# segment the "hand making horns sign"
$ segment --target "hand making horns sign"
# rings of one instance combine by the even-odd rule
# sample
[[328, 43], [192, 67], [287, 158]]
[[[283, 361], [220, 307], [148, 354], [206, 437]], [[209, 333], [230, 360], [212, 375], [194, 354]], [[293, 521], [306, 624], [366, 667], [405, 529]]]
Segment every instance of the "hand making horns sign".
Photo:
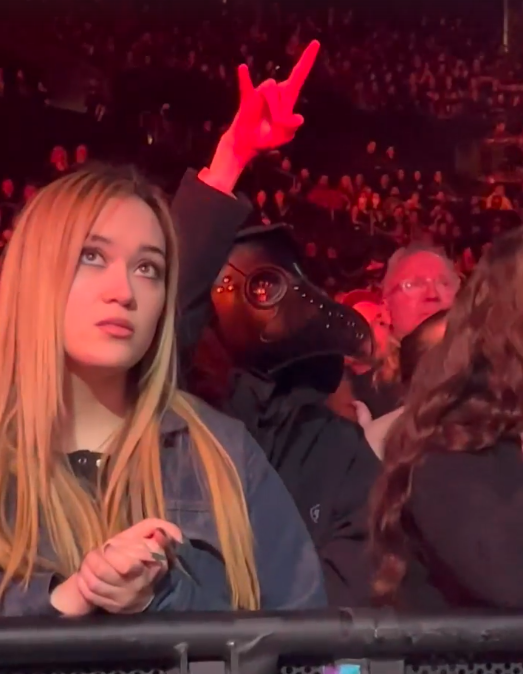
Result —
[[240, 95], [240, 105], [234, 120], [227, 134], [232, 141], [237, 155], [249, 161], [260, 152], [277, 148], [293, 139], [298, 129], [304, 122], [303, 116], [294, 113], [294, 108], [304, 84], [315, 62], [320, 46], [319, 42], [315, 40], [310, 43], [286, 80], [278, 83], [273, 79], [266, 80], [255, 89], [247, 65], [241, 65], [238, 70], [238, 76]]

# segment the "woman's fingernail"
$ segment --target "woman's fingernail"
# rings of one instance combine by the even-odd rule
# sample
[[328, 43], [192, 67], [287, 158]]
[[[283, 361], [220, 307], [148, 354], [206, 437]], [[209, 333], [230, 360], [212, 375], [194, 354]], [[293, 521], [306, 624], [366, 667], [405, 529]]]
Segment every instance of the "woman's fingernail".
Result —
[[167, 559], [165, 555], [161, 553], [151, 552], [151, 556], [153, 560], [159, 563], [164, 563], [168, 560]]

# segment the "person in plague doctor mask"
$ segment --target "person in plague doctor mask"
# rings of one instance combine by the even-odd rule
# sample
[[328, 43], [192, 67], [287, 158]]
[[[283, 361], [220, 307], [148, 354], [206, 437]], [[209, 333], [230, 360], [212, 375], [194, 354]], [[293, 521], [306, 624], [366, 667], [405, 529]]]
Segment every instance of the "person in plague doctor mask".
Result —
[[[370, 589], [369, 571], [366, 556], [366, 500], [381, 466], [357, 425], [333, 413], [325, 404], [330, 392], [337, 387], [342, 375], [345, 351], [354, 355], [367, 347], [368, 326], [351, 312], [334, 313], [332, 325], [328, 320], [329, 300], [300, 271], [296, 252], [284, 227], [268, 228], [266, 235], [252, 230], [236, 237], [251, 208], [241, 194], [234, 196], [232, 191], [244, 167], [260, 152], [289, 141], [304, 120], [293, 112], [298, 96], [315, 59], [319, 45], [313, 42], [305, 51], [288, 79], [282, 82], [266, 81], [255, 90], [247, 76], [242, 83], [239, 112], [220, 142], [211, 165], [200, 173], [198, 182], [191, 173], [184, 180], [171, 209], [180, 234], [181, 329], [183, 340], [186, 381], [190, 390], [245, 423], [288, 488], [316, 545], [322, 564], [330, 605], [368, 605]], [[299, 355], [292, 346], [300, 341]], [[199, 343], [194, 357], [191, 348]]]
[[253, 227], [241, 232], [226, 263], [217, 278], [211, 293], [214, 316], [196, 355], [196, 368], [192, 380], [196, 391], [221, 409], [243, 421], [257, 440], [293, 497], [315, 543], [322, 562], [330, 605], [367, 605], [369, 586], [365, 556], [366, 521], [365, 512], [366, 498], [379, 469], [379, 463], [356, 424], [335, 414], [326, 404], [330, 394], [338, 388], [343, 376], [345, 356], [368, 357], [371, 342], [369, 324], [356, 312], [338, 305], [308, 280], [301, 269], [297, 252], [287, 227], [277, 225], [270, 227]]

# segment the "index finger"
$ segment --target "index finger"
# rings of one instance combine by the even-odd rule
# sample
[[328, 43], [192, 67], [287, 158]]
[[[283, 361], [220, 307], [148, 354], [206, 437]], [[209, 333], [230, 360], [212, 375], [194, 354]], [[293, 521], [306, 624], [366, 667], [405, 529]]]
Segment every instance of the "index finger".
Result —
[[[147, 548], [129, 550], [123, 547], [119, 547], [115, 545], [110, 546], [105, 549], [103, 554], [106, 562], [119, 576], [128, 577], [133, 577], [140, 576], [144, 571], [144, 564], [148, 562], [152, 562], [153, 558], [150, 552]], [[121, 584], [121, 577], [119, 581]]]
[[316, 59], [320, 46], [319, 41], [313, 40], [304, 51], [301, 57], [293, 69], [286, 83], [294, 102], [296, 101], [305, 82], [311, 71]]
[[240, 94], [240, 98], [242, 101], [247, 99], [254, 91], [254, 85], [253, 85], [248, 66], [245, 64], [241, 64], [238, 69], [238, 81]]

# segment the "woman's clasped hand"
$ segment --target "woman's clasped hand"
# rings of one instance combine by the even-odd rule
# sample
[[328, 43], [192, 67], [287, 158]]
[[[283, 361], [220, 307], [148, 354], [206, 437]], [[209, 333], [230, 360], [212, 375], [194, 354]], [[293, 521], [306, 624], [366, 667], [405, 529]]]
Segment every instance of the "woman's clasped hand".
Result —
[[78, 571], [54, 589], [51, 595], [51, 602], [56, 609], [65, 615], [86, 615], [98, 608], [110, 613], [132, 614], [143, 612], [153, 602], [156, 585], [168, 571], [173, 545], [182, 541], [181, 529], [171, 523], [157, 519], [147, 519], [131, 527], [108, 540], [103, 546], [88, 553], [84, 559]]

